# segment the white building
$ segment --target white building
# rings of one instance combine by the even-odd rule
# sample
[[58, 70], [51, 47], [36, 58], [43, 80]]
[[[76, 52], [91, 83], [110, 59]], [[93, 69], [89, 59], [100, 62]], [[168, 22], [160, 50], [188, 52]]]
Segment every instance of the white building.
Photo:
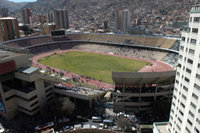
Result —
[[199, 133], [200, 131], [200, 31], [199, 33], [200, 27], [200, 5], [197, 5], [193, 6], [190, 12], [189, 26], [187, 31], [183, 31], [181, 36], [181, 40], [179, 52], [179, 56], [177, 68], [177, 69], [174, 92], [169, 121], [169, 125], [168, 129], [169, 133]]

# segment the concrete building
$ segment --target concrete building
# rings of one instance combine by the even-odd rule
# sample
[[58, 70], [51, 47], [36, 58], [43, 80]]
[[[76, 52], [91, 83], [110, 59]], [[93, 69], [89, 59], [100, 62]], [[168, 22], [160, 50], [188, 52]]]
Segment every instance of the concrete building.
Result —
[[114, 22], [115, 20], [114, 27], [114, 32], [119, 32], [126, 33], [128, 31], [128, 27], [130, 23], [130, 15], [128, 10], [127, 9], [123, 10], [119, 9], [115, 9], [114, 14]]
[[156, 101], [163, 100], [167, 100], [171, 101], [171, 100], [173, 89], [175, 75], [175, 71], [168, 71], [166, 72], [113, 72], [112, 75], [113, 80], [115, 84], [115, 90], [113, 93], [113, 111], [116, 112], [124, 112], [122, 111], [129, 112], [137, 112], [151, 110], [152, 103]]
[[0, 17], [8, 17], [9, 12], [8, 8], [0, 8]]
[[15, 117], [20, 111], [28, 115], [34, 115], [39, 112], [42, 112], [43, 107], [52, 100], [53, 100], [55, 96], [62, 96], [71, 98], [77, 101], [84, 101], [91, 109], [92, 105], [92, 102], [106, 93], [106, 91], [103, 91], [89, 88], [81, 87], [74, 87], [70, 88], [67, 86], [65, 86], [67, 81], [66, 77], [57, 77], [43, 73], [47, 70], [40, 70], [37, 68], [31, 66], [31, 62], [29, 60], [32, 56], [29, 54], [24, 53], [23, 49], [17, 48], [16, 49], [4, 46], [6, 47], [1, 47], [0, 52], [0, 115], [7, 119], [11, 119]]
[[114, 32], [119, 32], [121, 28], [121, 10], [118, 8], [114, 10]]
[[17, 38], [21, 37], [20, 36], [19, 31], [18, 20], [14, 18], [10, 17], [3, 17], [5, 18], [0, 18], [0, 42], [1, 42]]
[[122, 11], [121, 22], [121, 32], [126, 33], [128, 32], [128, 28], [130, 24], [130, 15], [128, 10], [127, 9]]
[[55, 16], [56, 20], [55, 18], [56, 22], [56, 25], [57, 29], [68, 29], [69, 27], [69, 18], [68, 11], [64, 9], [62, 10], [56, 10]]
[[31, 16], [32, 16], [30, 8], [23, 8], [22, 11], [23, 20], [25, 25], [30, 25], [31, 23]]
[[177, 68], [177, 69], [174, 92], [169, 121], [169, 127], [168, 129], [169, 133], [199, 133], [200, 131], [200, 99], [199, 101], [200, 95], [200, 47], [199, 42], [200, 44], [200, 37], [199, 39], [200, 34], [199, 29], [200, 31], [200, 5], [196, 5], [194, 6], [193, 6], [190, 12], [189, 25], [187, 31], [183, 31], [181, 35], [181, 41], [179, 51], [179, 56]]
[[38, 77], [37, 73], [37, 69], [33, 67], [26, 67], [31, 64], [30, 63], [29, 61], [30, 55], [24, 54], [17, 52], [13, 52], [2, 50], [0, 50], [0, 92], [1, 96], [0, 109], [1, 115], [2, 115], [8, 119], [10, 119], [14, 117], [19, 111], [23, 112], [29, 115], [33, 115], [38, 112], [45, 103], [52, 99], [54, 95], [52, 91], [52, 85], [39, 78]]
[[54, 21], [54, 13], [55, 12], [51, 11], [47, 14], [47, 19], [48, 23], [53, 23]]

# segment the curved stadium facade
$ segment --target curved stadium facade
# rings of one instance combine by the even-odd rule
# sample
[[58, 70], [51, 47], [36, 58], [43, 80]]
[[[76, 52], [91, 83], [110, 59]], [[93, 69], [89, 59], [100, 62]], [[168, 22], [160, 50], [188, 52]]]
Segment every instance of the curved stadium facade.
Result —
[[[176, 40], [152, 37], [128, 36], [92, 34], [68, 34], [65, 36], [60, 36], [56, 37], [50, 36], [44, 36], [25, 38], [18, 39], [6, 42], [4, 42], [1, 46], [2, 51], [6, 51], [10, 59], [1, 56], [0, 61], [1, 64], [5, 69], [4, 62], [14, 61], [13, 69], [0, 74], [1, 77], [5, 76], [10, 78], [0, 81], [0, 86], [2, 101], [2, 105], [5, 110], [0, 112], [9, 118], [13, 117], [19, 110], [29, 115], [33, 115], [41, 110], [42, 106], [54, 98], [55, 94], [63, 95], [79, 99], [88, 100], [90, 105], [93, 100], [105, 94], [108, 90], [101, 90], [95, 94], [87, 95], [71, 93], [67, 92], [63, 89], [57, 88], [54, 85], [55, 83], [66, 82], [58, 78], [42, 74], [36, 67], [27, 68], [30, 64], [29, 57], [33, 57], [54, 51], [65, 50], [86, 50], [94, 52], [101, 52], [101, 53], [118, 55], [128, 57], [133, 57], [147, 59], [153, 61], [152, 66], [146, 66], [138, 72], [112, 72], [112, 78], [114, 82], [113, 89], [113, 108], [115, 112], [124, 111], [138, 111], [149, 110], [151, 107], [151, 103], [157, 100], [166, 99], [171, 100], [175, 75], [175, 70], [172, 68], [175, 67], [178, 54], [177, 50], [170, 49], [175, 44]], [[17, 82], [21, 88], [10, 86], [11, 82]], [[8, 76], [7, 73], [12, 74], [12, 76]], [[23, 84], [22, 85], [20, 80], [22, 80]]]

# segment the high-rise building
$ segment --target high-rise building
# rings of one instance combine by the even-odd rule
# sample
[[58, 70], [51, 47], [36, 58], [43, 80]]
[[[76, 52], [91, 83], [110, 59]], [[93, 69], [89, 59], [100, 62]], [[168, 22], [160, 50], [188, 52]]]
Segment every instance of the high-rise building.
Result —
[[56, 25], [57, 29], [68, 29], [69, 27], [69, 20], [68, 11], [64, 9], [62, 10], [56, 10], [55, 16], [56, 18]]
[[23, 20], [25, 25], [30, 25], [31, 23], [31, 12], [30, 8], [23, 8], [22, 11]]
[[53, 23], [54, 21], [54, 13], [55, 12], [51, 11], [47, 14], [47, 17], [48, 23]]
[[126, 9], [122, 11], [121, 9], [116, 9], [114, 12], [114, 21], [115, 19], [114, 30], [116, 32], [121, 32], [126, 33], [128, 31], [128, 27], [130, 23], [130, 15], [128, 10]]
[[0, 18], [0, 42], [1, 42], [17, 38], [21, 37], [20, 36], [19, 31], [18, 20], [14, 18], [10, 17], [3, 17], [5, 18]]
[[127, 9], [122, 11], [122, 15], [121, 18], [122, 16], [121, 21], [121, 32], [126, 33], [128, 31], [128, 27], [130, 23], [130, 15], [128, 10]]
[[119, 32], [121, 28], [121, 11], [118, 7], [118, 9], [115, 9], [114, 12], [114, 30], [115, 32]]
[[200, 24], [200, 5], [196, 5], [194, 6], [193, 6], [190, 12], [189, 25], [187, 31], [183, 31], [181, 35], [181, 41], [179, 51], [179, 56], [177, 68], [177, 69], [174, 92], [169, 121], [169, 127], [168, 129], [169, 133], [199, 133], [200, 131], [200, 44], [199, 46], [200, 40]]
[[9, 8], [0, 8], [0, 17], [8, 17], [9, 10], [7, 9]]

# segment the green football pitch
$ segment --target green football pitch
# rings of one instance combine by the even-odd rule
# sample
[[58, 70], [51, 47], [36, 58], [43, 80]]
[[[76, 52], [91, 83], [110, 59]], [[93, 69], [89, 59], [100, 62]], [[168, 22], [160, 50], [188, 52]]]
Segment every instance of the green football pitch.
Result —
[[96, 53], [77, 51], [71, 51], [60, 54], [53, 54], [53, 55], [42, 58], [39, 61], [39, 63], [47, 65], [56, 68], [70, 72], [80, 75], [82, 75], [94, 78], [98, 80], [101, 80], [108, 83], [113, 83], [112, 78], [112, 71], [117, 72], [136, 72], [138, 71], [145, 66], [149, 64], [149, 62], [142, 61], [140, 60], [136, 60], [120, 57], [105, 55], [100, 54]]

